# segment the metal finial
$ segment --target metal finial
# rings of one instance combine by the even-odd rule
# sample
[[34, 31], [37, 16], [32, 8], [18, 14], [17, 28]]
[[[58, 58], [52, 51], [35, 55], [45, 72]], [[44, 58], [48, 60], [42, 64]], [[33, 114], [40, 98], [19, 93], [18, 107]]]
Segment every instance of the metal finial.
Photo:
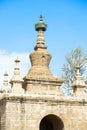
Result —
[[40, 21], [43, 21], [43, 17], [44, 16], [40, 15]]
[[35, 24], [35, 29], [36, 31], [43, 30], [41, 31], [46, 31], [47, 27], [47, 23], [46, 25], [43, 21], [43, 18], [41, 14], [40, 17], [40, 21], [39, 22]]

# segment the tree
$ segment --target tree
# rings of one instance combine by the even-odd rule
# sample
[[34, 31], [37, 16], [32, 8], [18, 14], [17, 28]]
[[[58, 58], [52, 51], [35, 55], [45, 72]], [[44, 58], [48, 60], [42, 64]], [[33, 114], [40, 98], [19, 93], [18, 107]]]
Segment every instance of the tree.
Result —
[[86, 77], [87, 72], [86, 74], [87, 68], [87, 55], [83, 53], [83, 52], [82, 48], [78, 47], [78, 48], [73, 49], [71, 52], [66, 55], [65, 60], [66, 58], [66, 63], [64, 64], [62, 68], [63, 74], [64, 84], [63, 82], [62, 90], [65, 94], [69, 94], [68, 95], [72, 93], [72, 90], [71, 85], [75, 78], [75, 74], [76, 66], [79, 65], [80, 67], [80, 72], [84, 81], [87, 83], [87, 77], [86, 79], [87, 75]]

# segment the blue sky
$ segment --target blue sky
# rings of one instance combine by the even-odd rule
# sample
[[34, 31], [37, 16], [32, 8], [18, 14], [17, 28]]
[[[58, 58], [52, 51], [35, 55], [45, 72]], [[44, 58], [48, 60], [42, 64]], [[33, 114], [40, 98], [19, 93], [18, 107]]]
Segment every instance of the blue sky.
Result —
[[[44, 22], [47, 23], [48, 27], [46, 32], [45, 33], [45, 40], [46, 44], [48, 47], [48, 52], [51, 53], [52, 57], [51, 64], [51, 71], [52, 71], [54, 75], [60, 76], [61, 72], [62, 65], [65, 63], [65, 55], [71, 51], [73, 49], [77, 47], [82, 47], [85, 53], [86, 51], [87, 53], [87, 0], [0, 0], [0, 47], [1, 63], [3, 67], [3, 60], [5, 64], [4, 58], [8, 57], [10, 58], [14, 53], [20, 56], [20, 55], [23, 56], [23, 54], [28, 54], [33, 51], [34, 45], [35, 47], [37, 37], [37, 33], [35, 30], [34, 25], [39, 21], [39, 17], [41, 13], [42, 14], [44, 18]], [[28, 61], [25, 61], [29, 66], [27, 65], [24, 67], [28, 66], [27, 67], [28, 70], [30, 66], [29, 59]], [[9, 71], [10, 67], [6, 68], [4, 64], [3, 72], [5, 70]], [[2, 72], [2, 68], [0, 71]], [[6, 61], [9, 62], [11, 61]]]

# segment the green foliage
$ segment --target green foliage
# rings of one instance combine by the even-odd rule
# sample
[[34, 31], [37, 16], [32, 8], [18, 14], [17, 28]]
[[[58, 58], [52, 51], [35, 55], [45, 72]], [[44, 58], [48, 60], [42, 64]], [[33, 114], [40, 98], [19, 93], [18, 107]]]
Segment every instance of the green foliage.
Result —
[[79, 47], [74, 49], [69, 53], [67, 54], [65, 58], [66, 58], [66, 62], [63, 66], [62, 68], [63, 74], [64, 83], [63, 86], [69, 87], [69, 89], [72, 83], [75, 78], [75, 76], [76, 66], [79, 65], [81, 67], [80, 72], [83, 77], [84, 80], [86, 80], [86, 75], [87, 61], [87, 55], [84, 54], [82, 48]]

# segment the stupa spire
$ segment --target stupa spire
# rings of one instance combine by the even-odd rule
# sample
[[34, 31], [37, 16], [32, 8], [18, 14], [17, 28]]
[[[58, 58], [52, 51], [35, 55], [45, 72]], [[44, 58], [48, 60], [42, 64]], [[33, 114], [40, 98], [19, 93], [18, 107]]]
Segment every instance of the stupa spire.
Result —
[[20, 61], [18, 57], [17, 58], [15, 61], [15, 64], [14, 73], [12, 78], [10, 82], [12, 86], [12, 92], [15, 93], [19, 93], [23, 92], [22, 86], [23, 80], [20, 74], [20, 70], [19, 65]]
[[40, 16], [40, 19], [38, 23], [35, 24], [35, 30], [38, 31], [37, 41], [36, 45], [34, 49], [37, 50], [43, 49], [47, 49], [47, 47], [45, 45], [44, 32], [45, 30], [46, 32], [47, 26], [48, 25], [43, 22], [43, 18], [41, 14]]
[[76, 74], [75, 79], [72, 84], [74, 95], [76, 96], [80, 95], [78, 96], [84, 96], [84, 89], [86, 85], [84, 81], [83, 82], [82, 77], [80, 73], [80, 66], [78, 64], [76, 67]]
[[2, 93], [9, 93], [10, 92], [10, 88], [8, 86], [8, 73], [6, 71], [4, 74], [3, 87], [0, 91]]

